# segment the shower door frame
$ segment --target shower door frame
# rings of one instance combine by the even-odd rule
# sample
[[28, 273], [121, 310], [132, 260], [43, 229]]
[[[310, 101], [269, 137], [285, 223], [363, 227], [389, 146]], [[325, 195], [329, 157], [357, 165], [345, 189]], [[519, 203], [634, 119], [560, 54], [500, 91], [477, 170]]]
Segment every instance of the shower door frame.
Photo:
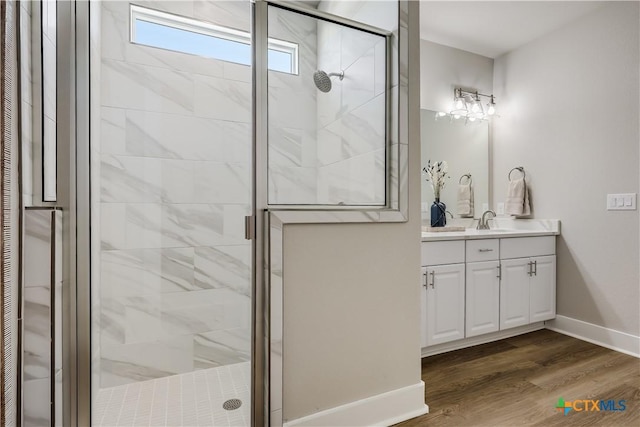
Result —
[[[91, 113], [92, 91], [101, 89], [91, 81], [92, 56], [91, 52], [92, 22], [90, 7], [100, 7], [100, 2], [73, 0], [68, 2], [58, 2], [66, 6], [58, 8], [58, 98], [59, 134], [65, 142], [58, 144], [58, 156], [68, 168], [64, 180], [59, 181], [63, 200], [68, 196], [68, 205], [63, 236], [66, 257], [65, 266], [66, 290], [65, 303], [68, 308], [64, 329], [67, 333], [63, 349], [64, 420], [66, 426], [91, 426], [92, 385], [91, 310], [91, 159], [90, 150], [92, 119]], [[256, 184], [259, 157], [256, 153], [255, 121], [253, 127], [252, 171], [252, 216], [246, 217], [245, 235], [252, 243], [251, 285], [252, 289], [251, 400], [251, 426], [265, 425], [268, 412], [268, 384], [267, 357], [269, 348], [265, 346], [268, 314], [265, 310], [264, 293], [265, 240], [264, 223], [259, 207], [266, 196]], [[254, 121], [256, 113], [254, 83], [253, 107]]]
[[[256, 274], [261, 274], [258, 290], [261, 294], [260, 304], [264, 304], [264, 340], [261, 345], [265, 352], [264, 366], [263, 423], [254, 425], [267, 425], [271, 427], [283, 426], [283, 363], [284, 345], [283, 332], [284, 262], [283, 239], [285, 226], [289, 224], [386, 223], [407, 222], [409, 201], [408, 184], [408, 46], [408, 0], [396, 0], [398, 13], [397, 32], [393, 32], [285, 0], [253, 0], [253, 23], [252, 40], [254, 60], [253, 64], [254, 116], [254, 191], [257, 195], [254, 207], [255, 222], [258, 226], [256, 235], [261, 241], [257, 247], [262, 248], [264, 268], [259, 272], [255, 263]], [[353, 28], [385, 37], [387, 41], [386, 80], [386, 183], [385, 206], [299, 205], [282, 205], [268, 204], [268, 69], [267, 65], [268, 7], [273, 6], [313, 18]]]

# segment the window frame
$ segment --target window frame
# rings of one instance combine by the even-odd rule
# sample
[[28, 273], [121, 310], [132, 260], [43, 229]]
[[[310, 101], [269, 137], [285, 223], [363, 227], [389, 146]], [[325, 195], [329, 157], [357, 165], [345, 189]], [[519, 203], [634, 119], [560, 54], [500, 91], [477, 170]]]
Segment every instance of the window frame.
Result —
[[[136, 39], [136, 21], [138, 20], [179, 30], [186, 31], [206, 36], [243, 44], [251, 46], [252, 38], [249, 32], [194, 19], [170, 13], [147, 8], [132, 4], [130, 4], [130, 42], [137, 45], [153, 47], [171, 51], [182, 52], [171, 49], [139, 43]], [[278, 39], [268, 38], [268, 50], [289, 54], [291, 58], [290, 72], [277, 70], [271, 70], [288, 74], [299, 75], [299, 46], [295, 43]], [[213, 59], [229, 62], [233, 62], [216, 58]], [[187, 51], [182, 53], [193, 55]]]

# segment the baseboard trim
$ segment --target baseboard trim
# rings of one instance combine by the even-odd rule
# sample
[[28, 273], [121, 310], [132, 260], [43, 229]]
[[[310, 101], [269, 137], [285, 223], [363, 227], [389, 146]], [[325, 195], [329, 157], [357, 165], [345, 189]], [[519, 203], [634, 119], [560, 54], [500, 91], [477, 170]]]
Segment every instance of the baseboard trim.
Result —
[[424, 402], [424, 381], [416, 384], [373, 396], [323, 411], [304, 417], [283, 423], [283, 427], [306, 426], [331, 426], [335, 427], [348, 426], [388, 426], [428, 413], [428, 407]]
[[450, 342], [423, 348], [420, 356], [425, 357], [461, 349], [495, 341], [546, 328], [544, 322], [536, 322], [536, 323], [485, 334]]
[[556, 332], [560, 333], [626, 354], [640, 358], [640, 337], [576, 319], [564, 316], [557, 315], [555, 319], [545, 322], [545, 327]]

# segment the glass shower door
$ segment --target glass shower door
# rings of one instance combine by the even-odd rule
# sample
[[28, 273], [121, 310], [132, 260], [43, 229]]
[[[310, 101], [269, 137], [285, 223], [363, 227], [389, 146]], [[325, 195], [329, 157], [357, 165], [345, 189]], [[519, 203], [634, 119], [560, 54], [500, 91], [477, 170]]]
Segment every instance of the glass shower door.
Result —
[[[91, 282], [92, 424], [97, 426], [138, 425], [250, 425], [251, 411], [251, 323], [252, 319], [251, 242], [245, 239], [244, 218], [252, 212], [252, 99], [250, 33], [250, 1], [202, 2], [135, 2], [109, 1], [90, 3], [90, 14], [98, 29], [92, 29], [91, 108], [92, 133], [91, 138]], [[282, 43], [278, 52], [287, 52]]]

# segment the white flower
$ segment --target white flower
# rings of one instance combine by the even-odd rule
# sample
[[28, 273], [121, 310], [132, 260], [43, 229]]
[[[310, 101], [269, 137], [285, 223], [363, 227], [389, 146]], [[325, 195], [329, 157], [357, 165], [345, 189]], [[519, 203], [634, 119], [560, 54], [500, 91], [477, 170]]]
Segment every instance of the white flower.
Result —
[[429, 160], [427, 166], [423, 167], [423, 171], [427, 174], [427, 181], [430, 182], [432, 188], [434, 193], [435, 198], [439, 199], [441, 190], [446, 184], [445, 178], [450, 178], [447, 174], [448, 170], [448, 165], [446, 161], [442, 161], [431, 163], [431, 160]]

